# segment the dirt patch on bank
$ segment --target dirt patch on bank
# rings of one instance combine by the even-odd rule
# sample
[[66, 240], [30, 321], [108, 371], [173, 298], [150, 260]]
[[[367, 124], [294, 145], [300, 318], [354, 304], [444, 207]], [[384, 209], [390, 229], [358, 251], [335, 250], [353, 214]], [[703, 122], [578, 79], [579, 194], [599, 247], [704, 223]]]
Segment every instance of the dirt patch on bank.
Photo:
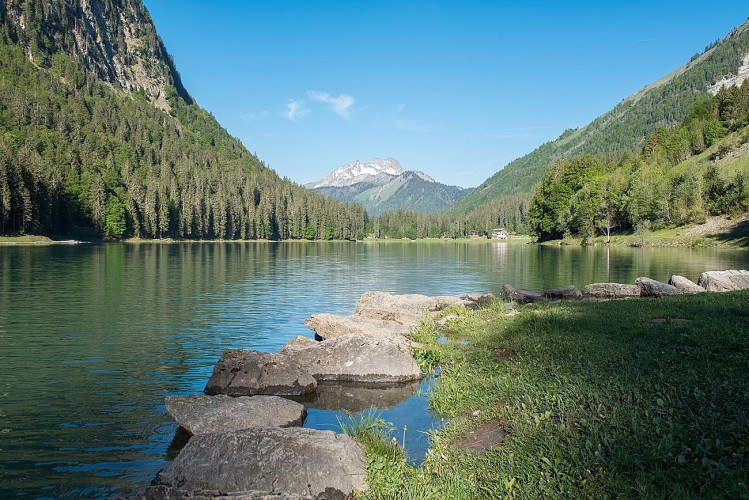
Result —
[[469, 451], [476, 453], [483, 453], [488, 449], [496, 447], [502, 444], [509, 433], [506, 428], [500, 421], [492, 420], [481, 425], [465, 436], [457, 439], [453, 441], [454, 446], [460, 450]]
[[726, 235], [737, 232], [741, 227], [749, 221], [749, 216], [745, 215], [737, 218], [729, 218], [725, 216], [718, 216], [708, 217], [705, 223], [689, 227], [681, 231], [681, 234], [690, 236], [711, 235]]

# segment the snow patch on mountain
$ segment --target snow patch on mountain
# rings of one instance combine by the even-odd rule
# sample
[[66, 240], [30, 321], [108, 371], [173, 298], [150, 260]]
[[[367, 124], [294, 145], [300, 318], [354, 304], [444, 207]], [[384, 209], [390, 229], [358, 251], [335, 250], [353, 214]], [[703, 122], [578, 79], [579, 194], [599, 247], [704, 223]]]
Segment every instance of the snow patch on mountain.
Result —
[[374, 158], [367, 162], [355, 161], [351, 163], [343, 165], [325, 177], [319, 180], [305, 185], [309, 189], [314, 189], [322, 187], [344, 187], [363, 182], [374, 182], [377, 180], [383, 180], [403, 174], [405, 171], [398, 161], [393, 158], [379, 159], [381, 158]]

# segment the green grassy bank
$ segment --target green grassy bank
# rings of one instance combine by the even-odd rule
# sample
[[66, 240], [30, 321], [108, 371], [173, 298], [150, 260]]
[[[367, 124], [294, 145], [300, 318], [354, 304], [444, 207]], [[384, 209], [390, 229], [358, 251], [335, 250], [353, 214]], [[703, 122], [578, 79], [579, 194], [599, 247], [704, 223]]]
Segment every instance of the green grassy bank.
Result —
[[[421, 468], [408, 468], [386, 423], [370, 418], [349, 430], [366, 446], [369, 488], [363, 498], [538, 498], [544, 496], [572, 498], [636, 497], [651, 498], [690, 497], [749, 498], [749, 291], [732, 293], [602, 302], [581, 302], [521, 307], [517, 315], [506, 315], [506, 304], [499, 302], [484, 310], [466, 313], [440, 328], [426, 323], [416, 335], [429, 349], [418, 356], [422, 361], [437, 360], [443, 370], [430, 403], [435, 411], [450, 418], [448, 425], [433, 437], [433, 446]], [[450, 339], [446, 346], [435, 343], [440, 334]]]

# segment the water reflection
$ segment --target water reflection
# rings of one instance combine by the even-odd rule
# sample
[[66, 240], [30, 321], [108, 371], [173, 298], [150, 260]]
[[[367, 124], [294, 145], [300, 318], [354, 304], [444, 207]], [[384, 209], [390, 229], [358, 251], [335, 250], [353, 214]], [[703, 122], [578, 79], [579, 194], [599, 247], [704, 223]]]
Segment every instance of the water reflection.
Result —
[[[472, 292], [498, 292], [504, 282], [523, 288], [542, 288], [605, 281], [632, 283], [640, 274], [664, 281], [673, 273], [693, 278], [706, 269], [749, 268], [749, 251], [713, 250], [544, 247], [503, 243], [451, 242], [440, 244], [396, 243], [243, 243], [119, 244], [0, 248], [0, 498], [21, 492], [36, 496], [104, 496], [136, 490], [145, 485], [166, 462], [166, 452], [177, 426], [165, 415], [163, 396], [201, 392], [214, 364], [227, 347], [274, 351], [296, 335], [313, 336], [302, 322], [313, 313], [352, 314], [356, 299], [367, 290], [444, 295]], [[416, 410], [402, 403], [390, 409], [405, 415]]]

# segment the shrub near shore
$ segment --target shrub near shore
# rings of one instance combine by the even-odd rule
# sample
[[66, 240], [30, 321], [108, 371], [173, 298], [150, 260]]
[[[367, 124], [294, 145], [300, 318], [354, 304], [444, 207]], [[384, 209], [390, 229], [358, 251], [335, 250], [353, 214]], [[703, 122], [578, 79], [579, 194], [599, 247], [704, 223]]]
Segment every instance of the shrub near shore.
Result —
[[[749, 494], [749, 327], [749, 291], [607, 302], [583, 302], [524, 306], [517, 315], [508, 316], [502, 302], [445, 323], [440, 332], [431, 327], [420, 331], [445, 336], [451, 341], [440, 347], [441, 375], [430, 401], [435, 411], [450, 418], [450, 424], [433, 437], [433, 447], [420, 469], [408, 468], [400, 455], [383, 447], [367, 446], [370, 459], [368, 498], [490, 498], [508, 496], [528, 497], [677, 496], [724, 496], [735, 499]], [[471, 437], [475, 446], [464, 446]]]

